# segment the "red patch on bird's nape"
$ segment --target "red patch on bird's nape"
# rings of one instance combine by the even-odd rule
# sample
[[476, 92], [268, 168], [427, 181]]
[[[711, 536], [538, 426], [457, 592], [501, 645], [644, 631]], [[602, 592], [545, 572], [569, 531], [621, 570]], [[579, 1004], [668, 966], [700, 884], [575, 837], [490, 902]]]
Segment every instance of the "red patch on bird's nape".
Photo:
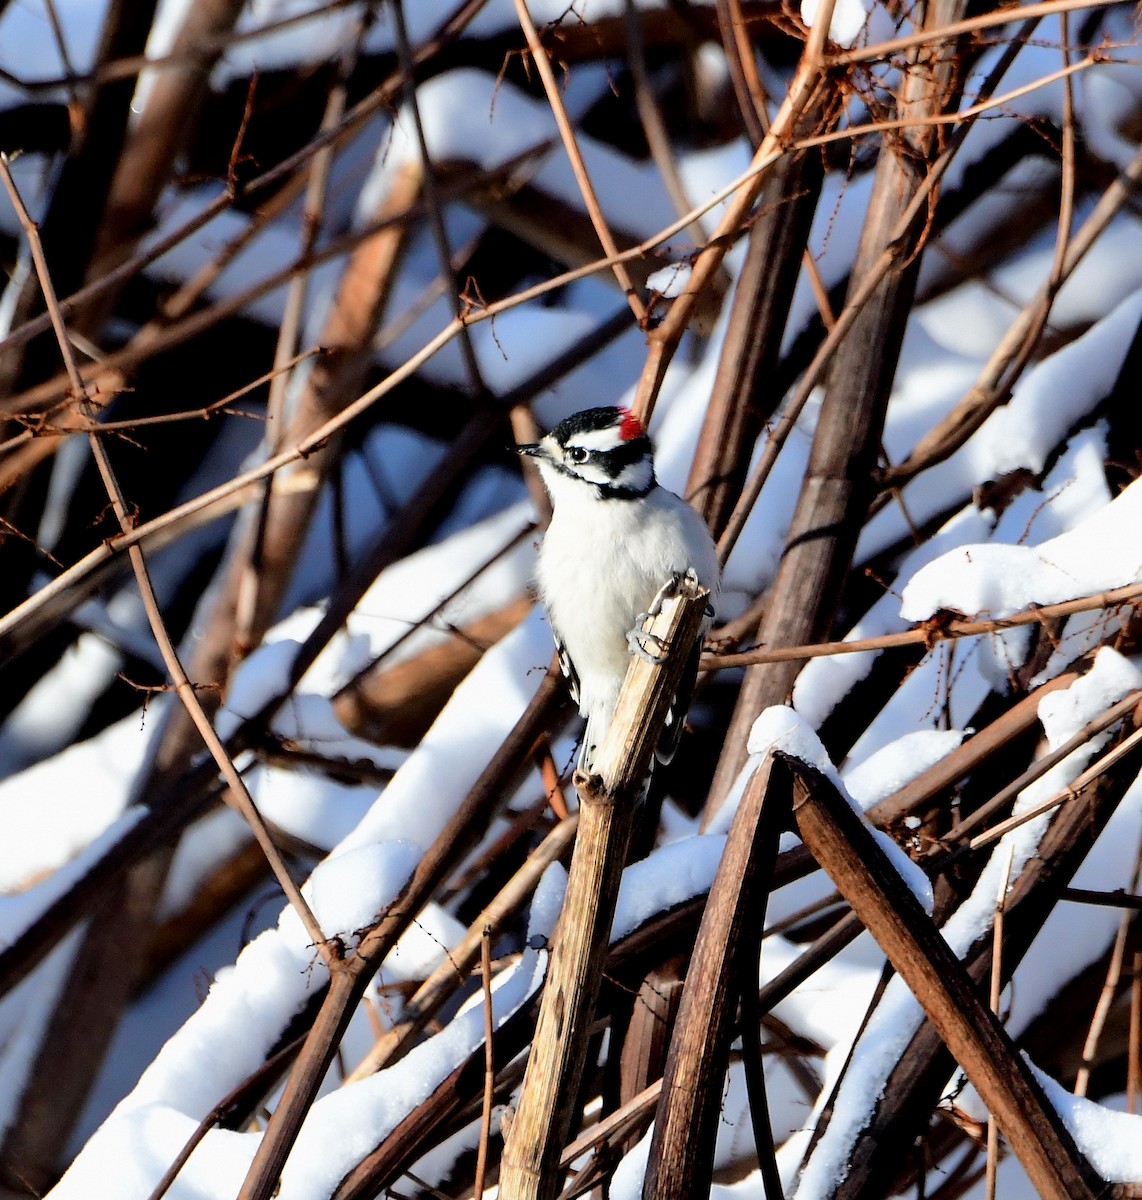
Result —
[[628, 409], [623, 409], [623, 418], [619, 427], [619, 435], [622, 440], [633, 440], [645, 436], [646, 431], [642, 423], [634, 413]]

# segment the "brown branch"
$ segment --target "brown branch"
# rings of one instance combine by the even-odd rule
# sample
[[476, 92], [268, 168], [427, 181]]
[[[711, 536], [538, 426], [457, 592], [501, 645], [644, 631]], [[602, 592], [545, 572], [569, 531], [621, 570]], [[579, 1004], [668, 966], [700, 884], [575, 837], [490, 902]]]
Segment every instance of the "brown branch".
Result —
[[1142, 183], [1142, 147], [1112, 183], [1074, 236], [1066, 242], [1062, 261], [1020, 313], [998, 345], [974, 385], [943, 420], [921, 438], [906, 459], [880, 473], [882, 488], [898, 488], [921, 472], [953, 455], [1010, 394], [1012, 386], [1031, 356], [1060, 286], [1070, 277], [1101, 234]]
[[[666, 1069], [643, 1193], [658, 1200], [686, 1200], [709, 1191], [724, 1074], [735, 1015], [735, 988], [757, 984], [742, 979], [742, 962], [757, 962], [747, 948], [762, 927], [772, 868], [783, 821], [791, 803], [791, 777], [784, 765], [771, 758], [752, 777], [738, 809], [705, 910], [692, 957]], [[758, 1146], [759, 1156], [767, 1153], [772, 1147]]]
[[[171, 50], [181, 60], [160, 69], [150, 84], [142, 110], [131, 124], [108, 188], [88, 275], [95, 279], [127, 260], [147, 228], [153, 210], [172, 173], [176, 159], [192, 129], [198, 111], [206, 97], [210, 72], [221, 50], [202, 51], [203, 39], [226, 39], [243, 8], [242, 0], [203, 0], [187, 10]], [[117, 292], [107, 288], [100, 296], [98, 305], [87, 308], [78, 317], [81, 329], [94, 330], [114, 304]]]
[[917, 628], [875, 637], [788, 647], [766, 647], [734, 653], [707, 653], [702, 657], [702, 670], [716, 670], [772, 662], [800, 662], [816, 658], [920, 645], [931, 648], [943, 641], [998, 633], [1006, 629], [1036, 624], [1047, 624], [1075, 613], [1113, 607], [1131, 603], [1142, 596], [1142, 584], [1130, 584], [1100, 593], [1017, 612], [1005, 617], [981, 620], [939, 616]]
[[79, 434], [102, 434], [124, 432], [160, 425], [209, 419], [217, 415], [239, 416], [260, 420], [261, 414], [233, 409], [235, 401], [290, 370], [301, 363], [323, 352], [319, 345], [298, 353], [279, 367], [272, 368], [221, 398], [198, 408], [121, 420], [105, 420], [91, 421], [76, 412], [73, 424], [54, 425], [50, 412], [41, 419], [27, 418], [28, 426], [24, 432], [0, 443], [0, 456], [34, 439], [70, 437]]
[[794, 767], [794, 810], [800, 835], [901, 975], [989, 1108], [1041, 1197], [1047, 1200], [1095, 1200], [1104, 1186], [1080, 1152], [1032, 1073], [981, 996], [960, 962], [857, 814], [825, 778], [802, 763]]
[[554, 117], [584, 203], [605, 254], [614, 260], [613, 269], [620, 286], [624, 292], [637, 322], [643, 323], [646, 316], [646, 309], [623, 262], [617, 258], [618, 249], [600, 205], [554, 76], [549, 57], [528, 10], [526, 0], [514, 0], [517, 16], [526, 38], [529, 50], [539, 72], [547, 99]]
[[749, 142], [755, 150], [762, 142], [769, 122], [765, 102], [765, 97], [757, 71], [753, 48], [743, 22], [740, 4], [732, 0], [716, 0], [715, 6], [721, 39], [740, 116]]
[[[304, 189], [300, 236], [299, 258], [308, 258], [316, 249], [334, 156], [332, 145], [320, 151], [308, 165], [295, 176], [292, 191]], [[278, 368], [291, 356], [297, 345], [309, 289], [309, 275], [299, 274], [290, 279], [274, 351], [274, 367]], [[338, 61], [336, 80], [327, 98], [319, 132], [327, 132], [343, 118], [347, 100], [348, 81], [360, 50], [365, 27], [363, 22], [358, 25], [352, 52], [343, 52]], [[267, 419], [273, 432], [271, 439], [275, 449], [280, 449], [285, 427], [284, 417], [286, 394], [290, 377], [284, 370], [274, 376], [266, 406]], [[408, 71], [407, 64], [402, 64], [402, 71]]]
[[571, 1127], [617, 895], [638, 797], [664, 717], [705, 614], [706, 590], [684, 579], [675, 594], [664, 601], [662, 612], [647, 626], [668, 648], [662, 663], [649, 663], [633, 655], [613, 718], [592, 766], [599, 774], [576, 777], [581, 804], [579, 828], [563, 908], [519, 1103], [503, 1152], [499, 1193], [503, 1200], [552, 1200], [558, 1190], [560, 1153]]
[[491, 977], [492, 973], [491, 940], [493, 932], [491, 926], [485, 926], [482, 931], [481, 948], [481, 979], [485, 1021], [484, 1026], [485, 1080], [479, 1144], [473, 1191], [473, 1196], [478, 1198], [484, 1195], [491, 1127], [495, 1085], [495, 1065], [493, 1040], [494, 1024]]
[[960, 38], [964, 34], [1011, 23], [1014, 18], [1024, 20], [1085, 9], [1094, 9], [1111, 5], [1115, 0], [1043, 0], [1043, 2], [1026, 4], [1011, 8], [1003, 7], [977, 16], [935, 25], [901, 37], [833, 54], [828, 59], [828, 65], [837, 67], [889, 57], [897, 52], [935, 42]]
[[[1133, 692], [1090, 722], [1060, 746], [1037, 759], [1030, 767], [973, 812], [955, 825], [942, 840], [947, 844], [959, 843], [969, 838], [996, 813], [1012, 803], [1018, 794], [1095, 736], [1135, 713], [1142, 698], [1142, 692]], [[1036, 701], [1042, 698], [1041, 690], [1032, 694]]]

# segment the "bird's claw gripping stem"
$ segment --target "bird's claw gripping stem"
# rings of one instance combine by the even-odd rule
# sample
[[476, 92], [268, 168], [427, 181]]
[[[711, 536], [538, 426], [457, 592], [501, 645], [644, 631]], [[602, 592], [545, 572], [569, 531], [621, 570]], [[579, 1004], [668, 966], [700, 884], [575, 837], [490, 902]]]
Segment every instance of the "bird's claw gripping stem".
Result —
[[691, 569], [684, 573], [677, 572], [659, 589], [647, 611], [639, 615], [634, 628], [627, 633], [627, 640], [631, 655], [636, 655], [652, 665], [662, 662], [669, 648], [663, 639], [643, 628], [646, 622], [660, 614], [666, 599], [678, 595], [683, 581], [688, 580], [697, 585], [697, 574]]
[[662, 662], [666, 656], [667, 644], [663, 639], [641, 627], [651, 614], [647, 613], [640, 616], [637, 627], [629, 631], [626, 635], [630, 653], [639, 657], [652, 665], [656, 665]]

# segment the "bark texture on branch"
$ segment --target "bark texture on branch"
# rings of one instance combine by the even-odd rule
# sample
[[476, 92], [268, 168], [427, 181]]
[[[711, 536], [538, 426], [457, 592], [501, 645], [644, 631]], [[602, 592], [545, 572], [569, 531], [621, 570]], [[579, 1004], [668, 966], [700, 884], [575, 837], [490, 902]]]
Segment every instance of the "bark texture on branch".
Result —
[[640, 792], [668, 709], [706, 614], [707, 590], [683, 578], [675, 595], [665, 599], [661, 612], [646, 626], [666, 648], [662, 663], [651, 663], [633, 655], [613, 717], [593, 765], [597, 774], [576, 778], [582, 808], [566, 893], [521, 1096], [503, 1154], [499, 1193], [503, 1200], [552, 1200], [559, 1192], [559, 1158], [570, 1131], [586, 1055], [618, 891]]
[[1078, 1150], [1059, 1116], [967, 972], [849, 802], [823, 776], [802, 764], [795, 768], [793, 807], [800, 835], [917, 997], [936, 1030], [988, 1107], [1043, 1200], [1095, 1200], [1105, 1185]]
[[784, 763], [770, 756], [754, 774], [741, 801], [699, 929], [664, 1076], [643, 1193], [646, 1200], [686, 1200], [709, 1193], [722, 1086], [740, 986], [757, 986], [742, 977], [743, 962], [757, 963], [753, 948], [759, 942], [780, 828], [770, 813], [786, 813], [792, 801], [792, 777]]
[[[896, 255], [898, 264], [872, 293], [833, 358], [811, 452], [785, 549], [757, 640], [766, 646], [783, 647], [827, 639], [873, 492], [873, 472], [880, 449], [884, 419], [921, 258], [925, 226], [917, 221], [904, 239], [896, 238], [896, 227], [922, 180], [922, 166], [934, 158], [938, 148], [933, 127], [900, 132], [901, 146], [888, 139], [881, 151], [849, 292], [854, 292], [886, 248]], [[769, 705], [782, 703], [789, 697], [801, 664], [773, 663], [748, 668], [711, 790], [710, 810], [720, 806], [745, 760], [748, 732], [758, 714]], [[943, 111], [958, 91], [956, 60], [951, 46], [938, 44], [936, 49], [915, 54], [904, 80], [899, 116], [920, 118]], [[962, 16], [965, 0], [934, 0], [925, 9], [925, 27], [936, 28]]]

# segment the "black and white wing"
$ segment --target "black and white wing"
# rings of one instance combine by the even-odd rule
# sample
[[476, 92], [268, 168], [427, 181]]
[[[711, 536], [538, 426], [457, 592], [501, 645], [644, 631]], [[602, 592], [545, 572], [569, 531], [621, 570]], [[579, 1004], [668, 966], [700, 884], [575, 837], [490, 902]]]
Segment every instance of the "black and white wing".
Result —
[[580, 704], [580, 685], [579, 678], [571, 658], [562, 639], [552, 630], [553, 634], [560, 668], [567, 681], [568, 689], [574, 704], [578, 708]]
[[696, 641], [687, 661], [674, 697], [667, 712], [662, 732], [655, 750], [655, 760], [665, 765], [671, 762], [678, 748], [698, 676], [703, 639], [701, 635]]

